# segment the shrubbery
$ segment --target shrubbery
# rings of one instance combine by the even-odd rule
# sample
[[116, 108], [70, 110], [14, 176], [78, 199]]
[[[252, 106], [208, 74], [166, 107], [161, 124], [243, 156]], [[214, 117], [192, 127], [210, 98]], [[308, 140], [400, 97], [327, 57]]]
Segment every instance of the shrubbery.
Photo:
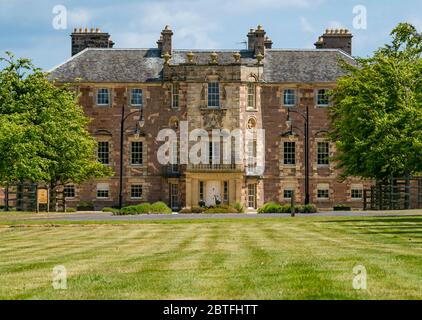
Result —
[[240, 204], [235, 204], [234, 206], [226, 205], [222, 205], [214, 207], [206, 207], [202, 208], [198, 207], [193, 207], [190, 209], [185, 208], [178, 213], [185, 214], [231, 214], [242, 213], [244, 210], [242, 205]]
[[74, 208], [66, 208], [66, 213], [75, 213], [77, 210]]
[[[259, 214], [274, 214], [287, 213], [291, 213], [292, 209], [291, 205], [281, 205], [274, 202], [270, 202], [263, 205], [258, 211]], [[307, 205], [303, 205], [295, 206], [295, 213], [314, 213], [318, 212], [317, 206], [310, 204]]]
[[[145, 203], [139, 205], [129, 206], [125, 207], [120, 210], [115, 209], [111, 209], [114, 211], [105, 211], [108, 212], [112, 212], [117, 215], [127, 215], [150, 214], [171, 214], [172, 210], [163, 202], [157, 202], [153, 204]], [[112, 208], [104, 208], [107, 209], [107, 210]]]

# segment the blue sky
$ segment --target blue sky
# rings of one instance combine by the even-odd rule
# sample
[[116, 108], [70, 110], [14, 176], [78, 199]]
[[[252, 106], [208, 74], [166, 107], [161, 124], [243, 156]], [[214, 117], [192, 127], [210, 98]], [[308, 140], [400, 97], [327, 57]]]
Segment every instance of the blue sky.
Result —
[[[354, 55], [366, 56], [378, 47], [389, 41], [389, 32], [398, 22], [407, 21], [413, 23], [421, 32], [422, 28], [422, 1], [418, 0], [359, 0], [216, 0], [123, 0], [119, 1], [101, 0], [0, 0], [0, 53], [9, 50], [20, 56], [32, 58], [36, 65], [47, 70], [69, 58], [70, 54], [70, 34], [74, 27], [98, 27], [110, 33], [118, 48], [145, 48], [154, 47], [161, 31], [166, 24], [170, 25], [174, 32], [174, 47], [181, 49], [197, 48], [218, 49], [232, 49], [245, 47], [240, 43], [245, 40], [248, 30], [262, 24], [274, 43], [274, 48], [312, 48], [313, 44], [326, 28], [331, 27], [337, 28], [342, 27], [350, 29], [354, 35]], [[51, 23], [56, 15], [52, 12], [55, 5], [63, 5], [67, 11], [67, 30], [56, 30]], [[353, 24], [354, 17], [353, 8], [357, 5], [363, 5], [367, 10], [367, 29], [354, 29]]]

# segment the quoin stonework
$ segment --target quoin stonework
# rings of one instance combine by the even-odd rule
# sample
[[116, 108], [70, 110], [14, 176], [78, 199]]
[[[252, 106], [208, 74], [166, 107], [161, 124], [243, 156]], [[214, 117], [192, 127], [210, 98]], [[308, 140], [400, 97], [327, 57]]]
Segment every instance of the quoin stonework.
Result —
[[[202, 200], [211, 207], [218, 198], [227, 205], [239, 202], [252, 211], [269, 201], [288, 203], [294, 193], [297, 204], [305, 201], [305, 157], [304, 120], [299, 113], [309, 112], [309, 201], [321, 208], [328, 208], [339, 202], [359, 208], [363, 205], [363, 190], [367, 185], [358, 179], [351, 179], [341, 182], [331, 158], [336, 152], [334, 144], [329, 142], [326, 137], [329, 126], [328, 107], [330, 103], [327, 95], [343, 72], [339, 64], [340, 59], [352, 64], [352, 36], [348, 30], [328, 30], [315, 42], [316, 49], [303, 50], [273, 49], [273, 43], [261, 25], [247, 33], [247, 50], [177, 50], [172, 43], [173, 31], [167, 25], [162, 32], [156, 47], [148, 49], [116, 49], [108, 34], [96, 29], [75, 29], [72, 35], [72, 58], [52, 70], [50, 78], [58, 84], [71, 83], [80, 95], [80, 103], [92, 121], [89, 130], [98, 142], [98, 160], [114, 169], [115, 175], [108, 179], [91, 181], [82, 185], [68, 185], [65, 189], [67, 204], [76, 206], [81, 202], [92, 202], [96, 209], [119, 205], [120, 157], [123, 150], [122, 198], [125, 205], [147, 202], [164, 201], [174, 209], [197, 206]], [[203, 129], [211, 135], [213, 129], [237, 130], [243, 133], [263, 131], [265, 143], [254, 140], [248, 142], [240, 155], [232, 150], [232, 158], [240, 157], [243, 161], [227, 163], [222, 160], [222, 146], [212, 141], [208, 142], [207, 155], [209, 162], [197, 164], [183, 163], [178, 159], [167, 165], [161, 164], [156, 155], [163, 143], [156, 138], [163, 129], [171, 129], [179, 135], [182, 124], [187, 124], [188, 130]], [[258, 154], [265, 154], [264, 171], [256, 170]], [[128, 117], [123, 129], [123, 148], [120, 145], [122, 117]], [[287, 122], [289, 110], [291, 123]]]

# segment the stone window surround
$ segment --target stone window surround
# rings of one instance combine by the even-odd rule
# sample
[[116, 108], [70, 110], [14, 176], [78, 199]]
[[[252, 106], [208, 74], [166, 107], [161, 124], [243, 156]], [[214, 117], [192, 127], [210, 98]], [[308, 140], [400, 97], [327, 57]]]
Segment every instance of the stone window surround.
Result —
[[[130, 199], [133, 200], [140, 200], [144, 199], [144, 187], [142, 183], [131, 183], [129, 192], [130, 194]], [[133, 196], [134, 192], [134, 187], [138, 187], [138, 191], [136, 192], [140, 192], [141, 195], [139, 197], [135, 197]]]
[[[326, 201], [327, 202], [331, 201], [331, 193], [330, 184], [328, 183], [319, 183], [316, 188], [315, 190], [315, 194], [317, 201], [322, 202]], [[326, 198], [322, 198], [318, 196], [319, 191], [328, 191], [328, 197]]]
[[321, 108], [325, 108], [329, 106], [330, 105], [330, 101], [329, 100], [327, 104], [319, 104], [318, 100], [319, 96], [319, 91], [321, 90], [325, 90], [325, 94], [328, 92], [326, 91], [332, 90], [332, 88], [324, 87], [319, 87], [314, 90], [314, 94], [315, 102], [316, 107]]
[[[77, 198], [77, 194], [76, 185], [74, 184], [66, 184], [63, 189], [63, 192], [66, 200], [75, 200], [73, 199]], [[74, 196], [70, 197], [65, 196], [66, 192], [65, 190], [66, 188], [70, 188], [73, 189], [73, 195]]]
[[[147, 147], [146, 138], [144, 137], [140, 137], [138, 138], [133, 135], [134, 136], [129, 136], [126, 140], [127, 145], [125, 147], [127, 159], [129, 167], [136, 168], [146, 168], [147, 164]], [[142, 164], [132, 164], [132, 142], [142, 142]]]
[[[113, 104], [113, 96], [114, 92], [112, 88], [105, 86], [101, 86], [103, 87], [99, 87], [95, 88], [94, 102], [94, 106], [98, 107], [103, 108], [111, 107]], [[102, 90], [103, 89], [107, 89], [108, 91], [108, 104], [99, 104], [98, 101], [98, 95], [100, 90]]]
[[[139, 87], [133, 87], [129, 88], [129, 99], [128, 99], [130, 107], [136, 109], [142, 108], [144, 104], [144, 89]], [[132, 103], [133, 93], [134, 90], [140, 90], [141, 100], [141, 104], [134, 104]]]
[[318, 161], [318, 153], [319, 155], [318, 148], [318, 144], [321, 143], [328, 143], [328, 153], [329, 157], [331, 157], [333, 156], [332, 152], [332, 147], [331, 143], [324, 138], [316, 138], [314, 147], [315, 149], [315, 158], [316, 168], [330, 168], [332, 161], [331, 162], [329, 158], [328, 160], [328, 164], [319, 164]]
[[[97, 183], [96, 188], [96, 199], [99, 200], [109, 200], [110, 198], [110, 184], [108, 183]], [[99, 192], [107, 192], [107, 195], [109, 196], [105, 197], [99, 196]]]
[[[363, 199], [363, 191], [364, 189], [363, 184], [352, 184], [350, 188], [350, 197], [351, 201], [362, 201]], [[358, 190], [358, 191], [362, 192], [362, 197], [358, 198], [356, 198], [352, 197], [353, 192], [354, 190]]]
[[[295, 88], [283, 88], [282, 91], [282, 104], [283, 106], [288, 108], [295, 107], [298, 105], [298, 90]], [[294, 99], [294, 104], [286, 104], [285, 101], [286, 91], [287, 91], [289, 90], [293, 91]]]
[[[175, 82], [170, 85], [170, 91], [171, 109], [174, 110], [179, 110], [180, 108], [180, 84], [176, 82]], [[177, 106], [175, 103], [177, 100]], [[174, 98], [178, 97], [177, 98], [177, 99]], [[177, 90], [174, 89], [176, 88]]]

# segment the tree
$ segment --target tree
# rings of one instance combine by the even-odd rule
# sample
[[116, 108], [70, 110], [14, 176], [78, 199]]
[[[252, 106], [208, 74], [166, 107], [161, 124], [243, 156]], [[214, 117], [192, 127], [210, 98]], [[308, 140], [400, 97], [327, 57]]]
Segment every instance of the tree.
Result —
[[412, 25], [403, 23], [397, 26], [392, 32], [392, 43], [377, 50], [371, 58], [358, 58], [355, 65], [342, 63], [348, 74], [340, 78], [337, 87], [332, 91], [333, 105], [330, 109], [332, 125], [331, 139], [337, 144], [338, 154], [336, 158], [339, 167], [343, 173], [343, 177], [352, 176], [382, 180], [416, 174], [422, 172], [422, 36]]
[[87, 126], [90, 120], [84, 115], [83, 110], [77, 103], [77, 93], [66, 86], [57, 86], [49, 81], [46, 74], [36, 67], [27, 59], [15, 59], [11, 53], [7, 53], [7, 57], [0, 59], [0, 63], [5, 66], [0, 72], [0, 182], [6, 183], [26, 181], [47, 183], [54, 192], [60, 185], [71, 183], [81, 183], [89, 179], [112, 175], [112, 170], [97, 161], [95, 154], [96, 143], [87, 130]]

